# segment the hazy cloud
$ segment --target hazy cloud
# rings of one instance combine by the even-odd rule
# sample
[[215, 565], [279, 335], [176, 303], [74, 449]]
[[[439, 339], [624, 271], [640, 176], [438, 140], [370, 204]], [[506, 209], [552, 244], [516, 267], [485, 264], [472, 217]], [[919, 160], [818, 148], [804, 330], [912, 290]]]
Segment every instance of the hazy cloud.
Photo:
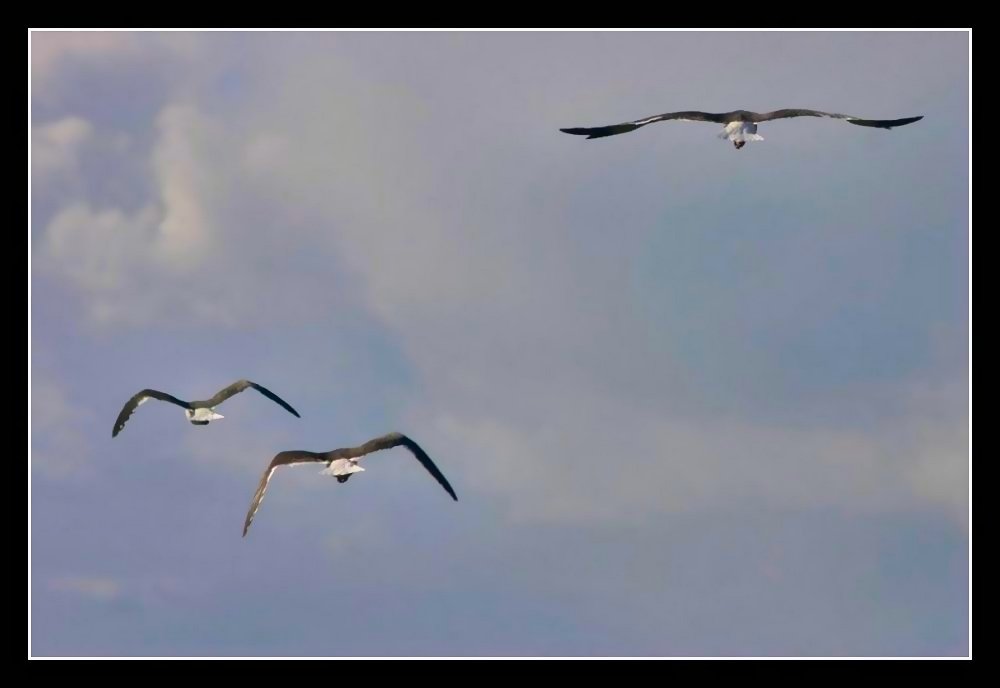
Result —
[[66, 60], [84, 60], [109, 57], [120, 58], [137, 48], [136, 34], [128, 32], [31, 31], [31, 67], [34, 87], [47, 86], [46, 81]]
[[54, 591], [78, 595], [84, 598], [101, 602], [107, 602], [116, 599], [120, 592], [120, 586], [117, 580], [104, 577], [81, 577], [77, 576], [60, 578], [50, 581], [49, 586]]
[[93, 133], [93, 128], [89, 122], [79, 117], [70, 116], [50, 123], [37, 125], [32, 128], [32, 180], [34, 184], [44, 183], [47, 179], [59, 173], [77, 173], [79, 151], [82, 145], [90, 139]]
[[31, 378], [31, 467], [50, 479], [78, 478], [88, 468], [87, 463], [90, 457], [90, 442], [88, 437], [87, 426], [92, 419], [87, 410], [73, 403], [64, 386], [58, 382], [44, 364], [35, 363]]

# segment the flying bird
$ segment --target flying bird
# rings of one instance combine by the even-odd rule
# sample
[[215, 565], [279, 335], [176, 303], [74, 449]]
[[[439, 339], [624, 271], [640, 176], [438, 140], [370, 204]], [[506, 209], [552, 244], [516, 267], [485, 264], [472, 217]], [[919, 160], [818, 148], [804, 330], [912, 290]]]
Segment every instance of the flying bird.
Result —
[[698, 111], [686, 111], [667, 113], [620, 124], [589, 128], [564, 128], [559, 131], [576, 135], [584, 135], [589, 139], [605, 137], [630, 132], [652, 123], [670, 120], [710, 122], [724, 124], [724, 130], [718, 134], [719, 138], [730, 140], [738, 151], [750, 141], [760, 141], [764, 138], [757, 134], [758, 123], [780, 119], [799, 117], [816, 117], [842, 119], [854, 125], [887, 129], [902, 126], [921, 120], [924, 116], [919, 116], [890, 120], [870, 120], [847, 115], [804, 109], [782, 109], [770, 112], [762, 113], [740, 110], [724, 113], [710, 113]]
[[320, 453], [298, 450], [280, 452], [272, 460], [262, 476], [246, 517], [243, 533], [245, 537], [259, 507], [274, 471], [279, 467], [314, 462], [328, 464], [319, 474], [335, 476], [339, 483], [345, 483], [354, 473], [366, 471], [359, 464], [359, 460], [367, 454], [400, 446], [407, 448], [456, 502], [457, 497], [449, 482], [419, 445], [403, 434], [393, 432], [373, 439], [357, 447], [335, 449], [329, 452]]
[[133, 412], [142, 404], [151, 399], [155, 399], [171, 403], [183, 408], [187, 419], [194, 425], [206, 425], [215, 420], [225, 417], [215, 412], [215, 407], [231, 397], [249, 388], [253, 388], [268, 398], [274, 401], [296, 417], [300, 417], [299, 413], [283, 400], [263, 386], [248, 380], [239, 380], [223, 389], [209, 399], [197, 401], [184, 401], [166, 393], [151, 389], [144, 389], [136, 394], [126, 402], [115, 422], [112, 438], [118, 435]]

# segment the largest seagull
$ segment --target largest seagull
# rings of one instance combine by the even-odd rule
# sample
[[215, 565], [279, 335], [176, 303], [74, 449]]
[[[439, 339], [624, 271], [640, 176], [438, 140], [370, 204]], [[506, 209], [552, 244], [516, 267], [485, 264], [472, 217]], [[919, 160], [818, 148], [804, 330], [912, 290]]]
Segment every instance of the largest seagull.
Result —
[[225, 387], [208, 400], [184, 401], [166, 393], [151, 389], [145, 389], [137, 393], [126, 402], [115, 422], [112, 437], [117, 436], [133, 412], [142, 404], [151, 399], [169, 402], [183, 408], [187, 419], [194, 425], [206, 425], [213, 421], [225, 417], [215, 412], [215, 407], [236, 394], [251, 387], [281, 406], [296, 417], [300, 417], [299, 413], [287, 403], [269, 390], [254, 382], [244, 379]]
[[373, 439], [359, 446], [335, 449], [328, 452], [313, 452], [301, 450], [284, 451], [275, 455], [263, 474], [249, 508], [243, 530], [243, 536], [245, 537], [263, 498], [275, 469], [280, 467], [308, 463], [325, 463], [326, 467], [320, 474], [335, 476], [339, 483], [345, 483], [354, 473], [366, 471], [358, 463], [361, 458], [371, 453], [400, 446], [407, 448], [456, 502], [457, 497], [449, 482], [422, 448], [407, 436], [397, 432], [393, 432]]
[[744, 110], [721, 113], [710, 113], [698, 111], [685, 111], [665, 113], [630, 122], [612, 125], [588, 128], [564, 128], [560, 131], [570, 134], [584, 135], [589, 139], [598, 138], [630, 132], [652, 123], [671, 120], [711, 122], [725, 125], [723, 131], [719, 133], [719, 138], [730, 140], [738, 151], [750, 141], [760, 141], [764, 138], [757, 134], [758, 123], [780, 119], [800, 117], [815, 117], [841, 119], [855, 125], [885, 129], [889, 130], [921, 120], [924, 116], [919, 116], [888, 120], [871, 120], [848, 115], [805, 109], [781, 109], [770, 112], [760, 113]]

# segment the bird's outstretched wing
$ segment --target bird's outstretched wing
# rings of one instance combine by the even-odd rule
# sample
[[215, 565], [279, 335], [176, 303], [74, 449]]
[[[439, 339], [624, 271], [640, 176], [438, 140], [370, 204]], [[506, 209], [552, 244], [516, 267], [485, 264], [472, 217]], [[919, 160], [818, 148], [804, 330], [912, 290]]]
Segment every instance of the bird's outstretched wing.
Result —
[[406, 436], [400, 433], [393, 432], [371, 440], [357, 447], [336, 449], [326, 455], [330, 460], [356, 458], [378, 451], [393, 448], [399, 446], [404, 446], [409, 450], [455, 501], [458, 501], [455, 492], [445, 477], [426, 453], [418, 444]]
[[274, 471], [281, 466], [312, 462], [330, 463], [336, 460], [356, 458], [378, 451], [400, 446], [406, 447], [444, 488], [453, 499], [457, 501], [457, 496], [448, 481], [422, 448], [409, 438], [399, 433], [391, 433], [371, 440], [357, 447], [343, 448], [324, 453], [317, 453], [298, 450], [281, 452], [274, 457], [262, 476], [246, 517], [243, 533], [245, 537], [259, 507]]
[[277, 467], [313, 462], [326, 462], [328, 459], [326, 454], [297, 450], [281, 452], [274, 457], [263, 474], [256, 491], [247, 514], [243, 530], [243, 537], [245, 537], [259, 507], [272, 475]]
[[679, 112], [666, 113], [626, 123], [590, 128], [564, 128], [559, 131], [575, 135], [584, 135], [589, 139], [598, 138], [630, 132], [649, 124], [656, 122], [669, 120], [698, 121], [721, 123], [726, 123], [729, 113], [709, 113], [698, 111], [683, 111]]
[[297, 417], [300, 417], [299, 413], [287, 403], [271, 391], [260, 385], [251, 381], [243, 379], [236, 382], [228, 386], [220, 391], [204, 403], [210, 407], [215, 407], [234, 395], [243, 391], [248, 388], [252, 388], [258, 391], [263, 395], [280, 405], [289, 412]]
[[123, 428], [128, 419], [136, 409], [143, 403], [151, 398], [172, 403], [186, 409], [191, 409], [190, 404], [166, 393], [151, 389], [144, 389], [136, 394], [126, 402], [116, 420], [113, 428], [112, 437], [116, 437]]
[[785, 118], [804, 117], [817, 117], [841, 119], [855, 125], [887, 129], [906, 125], [921, 120], [924, 116], [919, 116], [888, 120], [870, 120], [848, 115], [805, 109], [783, 109], [765, 113], [754, 113], [752, 121], [761, 122]]

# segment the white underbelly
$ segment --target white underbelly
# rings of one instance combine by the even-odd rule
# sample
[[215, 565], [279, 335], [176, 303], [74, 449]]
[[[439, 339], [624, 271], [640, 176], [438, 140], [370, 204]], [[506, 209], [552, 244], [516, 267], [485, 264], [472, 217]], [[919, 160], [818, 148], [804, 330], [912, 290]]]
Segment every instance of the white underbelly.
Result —
[[720, 138], [725, 138], [731, 141], [749, 141], [762, 140], [762, 138], [756, 134], [758, 125], [753, 122], [744, 122], [736, 121], [728, 123], [724, 129], [719, 135]]
[[320, 474], [337, 476], [346, 475], [366, 470], [349, 459], [339, 459], [334, 461], [326, 468]]
[[190, 415], [189, 419], [195, 421], [209, 421], [218, 419], [224, 417], [219, 414], [215, 413], [212, 409], [201, 407], [195, 409]]

